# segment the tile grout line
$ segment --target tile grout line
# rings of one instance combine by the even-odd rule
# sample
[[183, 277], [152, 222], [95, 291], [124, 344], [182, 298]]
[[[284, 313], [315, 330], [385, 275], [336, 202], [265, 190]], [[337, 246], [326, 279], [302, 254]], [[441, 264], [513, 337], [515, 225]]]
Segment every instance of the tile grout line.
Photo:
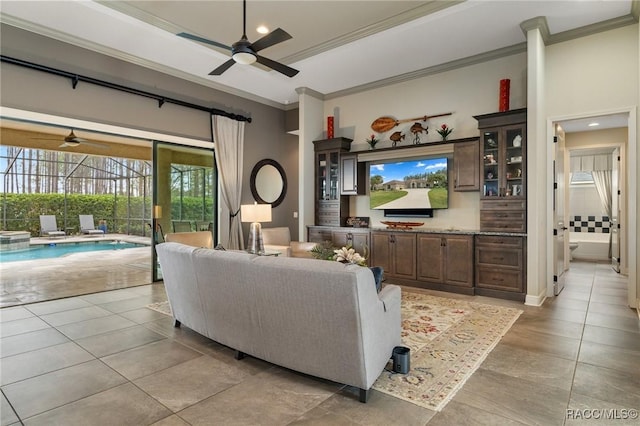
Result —
[[568, 397], [566, 410], [565, 415], [563, 419], [563, 425], [566, 425], [567, 419], [567, 415], [571, 402], [575, 380], [577, 368], [579, 362], [584, 336], [585, 328], [590, 306], [594, 288], [596, 269], [594, 269], [591, 281], [590, 289], [589, 294], [589, 298], [587, 302], [587, 307], [582, 325], [577, 353], [574, 365], [574, 368], [571, 380], [571, 386]]

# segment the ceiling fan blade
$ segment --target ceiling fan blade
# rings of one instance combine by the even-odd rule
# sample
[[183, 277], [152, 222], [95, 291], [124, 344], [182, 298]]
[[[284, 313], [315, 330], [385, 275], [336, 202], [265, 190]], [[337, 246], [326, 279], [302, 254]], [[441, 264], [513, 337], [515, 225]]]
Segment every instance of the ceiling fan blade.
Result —
[[293, 37], [285, 31], [280, 28], [275, 29], [275, 30], [261, 38], [252, 44], [252, 49], [256, 52], [287, 40]]
[[75, 143], [84, 143], [89, 142], [88, 140], [83, 138], [77, 137], [73, 137], [71, 138], [65, 139], [65, 141]]
[[208, 39], [203, 38], [199, 36], [183, 32], [177, 34], [177, 37], [178, 36], [195, 41], [205, 44], [207, 44], [225, 49], [231, 51], [232, 49], [231, 47]]
[[236, 63], [233, 59], [230, 59], [209, 73], [209, 75], [220, 75], [227, 70], [233, 65]]
[[299, 71], [281, 63], [272, 60], [261, 56], [257, 54], [257, 62], [268, 67], [285, 75], [289, 77], [294, 77]]
[[79, 142], [67, 141], [66, 141], [60, 145], [59, 146], [60, 148], [75, 147], [79, 146], [80, 144]]

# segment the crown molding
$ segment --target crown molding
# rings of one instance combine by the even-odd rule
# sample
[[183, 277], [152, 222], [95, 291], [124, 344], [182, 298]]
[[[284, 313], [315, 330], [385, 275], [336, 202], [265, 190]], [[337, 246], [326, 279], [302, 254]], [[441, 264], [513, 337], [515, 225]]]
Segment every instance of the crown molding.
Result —
[[546, 17], [542, 16], [539, 16], [522, 22], [520, 25], [520, 27], [524, 34], [525, 38], [527, 38], [528, 31], [536, 29], [540, 30], [541, 36], [545, 45], [547, 45], [550, 38], [550, 32], [548, 26]]
[[[324, 98], [326, 100], [337, 98], [408, 81], [485, 62], [520, 53], [526, 52], [527, 44], [522, 43], [461, 59], [388, 78], [326, 94]], [[525, 36], [528, 30], [539, 28], [545, 45], [549, 45], [564, 42], [638, 23], [637, 15], [640, 10], [640, 0], [633, 0], [632, 7], [632, 13], [623, 17], [615, 18], [586, 26], [552, 35], [549, 32], [546, 17], [536, 17], [523, 22], [520, 26]]]
[[444, 72], [466, 67], [477, 64], [517, 54], [526, 52], [526, 43], [519, 43], [519, 44], [491, 51], [442, 64], [422, 69], [369, 83], [338, 91], [325, 95], [324, 99], [326, 100], [359, 93], [374, 89], [380, 88]]
[[[630, 14], [624, 16], [607, 20], [589, 25], [555, 34], [550, 36], [548, 45], [565, 42], [611, 30], [635, 24], [638, 22], [638, 18]], [[638, 1], [634, 1], [634, 5], [639, 4]]]
[[316, 98], [320, 100], [325, 100], [325, 95], [319, 92], [307, 87], [299, 87], [295, 89], [299, 96], [300, 95], [308, 95]]

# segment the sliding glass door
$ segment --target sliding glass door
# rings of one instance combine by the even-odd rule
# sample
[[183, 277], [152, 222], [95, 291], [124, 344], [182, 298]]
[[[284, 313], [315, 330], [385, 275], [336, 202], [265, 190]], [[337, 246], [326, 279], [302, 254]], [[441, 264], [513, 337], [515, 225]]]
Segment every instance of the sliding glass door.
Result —
[[212, 232], [214, 241], [216, 241], [217, 229], [217, 220], [216, 216], [217, 206], [217, 176], [213, 149], [197, 148], [155, 141], [153, 151], [154, 164], [153, 175], [153, 204], [152, 239], [153, 243], [152, 260], [153, 280], [158, 281], [162, 279], [162, 273], [156, 256], [155, 245], [164, 242], [164, 237], [167, 233], [176, 232], [184, 232], [207, 231]]

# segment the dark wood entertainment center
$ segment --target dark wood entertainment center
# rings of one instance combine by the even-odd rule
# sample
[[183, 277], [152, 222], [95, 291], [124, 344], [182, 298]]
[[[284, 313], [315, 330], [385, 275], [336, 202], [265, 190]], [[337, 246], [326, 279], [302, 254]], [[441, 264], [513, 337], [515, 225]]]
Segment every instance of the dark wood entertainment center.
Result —
[[[450, 190], [461, 192], [480, 191], [480, 230], [450, 230], [419, 228], [405, 230], [378, 228], [353, 228], [344, 226], [349, 213], [349, 195], [365, 195], [368, 189], [365, 163], [357, 161], [357, 153], [350, 151], [351, 139], [337, 138], [315, 141], [316, 163], [315, 175], [316, 225], [308, 227], [308, 241], [317, 242], [331, 241], [335, 246], [351, 245], [360, 253], [368, 253], [368, 264], [382, 267], [388, 280], [394, 283], [423, 288], [473, 295], [479, 295], [524, 301], [526, 290], [526, 108], [477, 116], [480, 137], [435, 142], [427, 145], [453, 144], [453, 166], [449, 173]], [[411, 150], [425, 144], [394, 148], [382, 148], [374, 151], [405, 150], [409, 158]]]

